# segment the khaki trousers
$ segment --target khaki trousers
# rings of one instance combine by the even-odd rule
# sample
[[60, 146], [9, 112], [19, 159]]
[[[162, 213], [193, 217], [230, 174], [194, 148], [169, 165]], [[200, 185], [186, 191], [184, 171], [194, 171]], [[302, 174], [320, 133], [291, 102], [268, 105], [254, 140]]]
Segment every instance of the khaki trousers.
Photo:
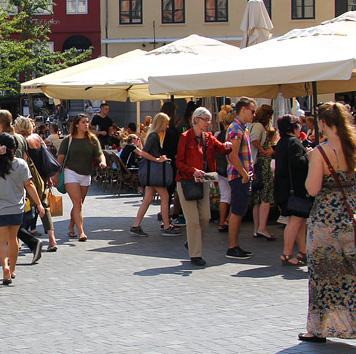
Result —
[[209, 194], [210, 192], [209, 183], [204, 183], [204, 195], [203, 199], [199, 200], [189, 201], [185, 200], [181, 184], [179, 181], [177, 184], [177, 190], [179, 198], [183, 212], [186, 222], [187, 239], [188, 243], [190, 257], [202, 257], [202, 234], [204, 230], [207, 226], [209, 222], [210, 218], [210, 201]]

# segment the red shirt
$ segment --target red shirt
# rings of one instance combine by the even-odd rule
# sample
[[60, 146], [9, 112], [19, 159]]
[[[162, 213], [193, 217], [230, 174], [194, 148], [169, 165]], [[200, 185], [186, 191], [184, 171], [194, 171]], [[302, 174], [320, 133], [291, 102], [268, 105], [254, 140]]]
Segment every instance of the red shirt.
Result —
[[[194, 178], [193, 175], [196, 169], [203, 170], [204, 166], [203, 157], [203, 147], [202, 143], [198, 144], [193, 127], [181, 134], [178, 146], [178, 151], [176, 157], [177, 174], [176, 179], [177, 181], [184, 180], [190, 180]], [[215, 151], [216, 152], [228, 154], [231, 150], [226, 150], [224, 144], [219, 141], [209, 132], [204, 134], [205, 138], [206, 152], [208, 171], [212, 172], [216, 171]]]

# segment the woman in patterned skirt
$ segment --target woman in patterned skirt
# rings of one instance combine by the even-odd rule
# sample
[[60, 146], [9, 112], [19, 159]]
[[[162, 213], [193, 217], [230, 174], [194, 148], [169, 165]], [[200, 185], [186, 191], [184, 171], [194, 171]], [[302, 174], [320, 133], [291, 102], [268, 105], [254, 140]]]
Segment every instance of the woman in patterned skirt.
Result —
[[[316, 196], [314, 205], [309, 218], [308, 229], [307, 250], [309, 273], [309, 306], [307, 324], [307, 333], [299, 335], [299, 340], [317, 342], [325, 342], [327, 337], [350, 338], [356, 338], [356, 252], [353, 226], [342, 197], [342, 194], [319, 150], [315, 148], [310, 154], [310, 164], [306, 187], [310, 195]], [[356, 175], [355, 171], [356, 163], [356, 137], [355, 132], [350, 123], [350, 115], [343, 104], [328, 102], [319, 107], [319, 128], [327, 138], [327, 142], [320, 144], [335, 171], [347, 196], [347, 200], [352, 210], [356, 210]]]

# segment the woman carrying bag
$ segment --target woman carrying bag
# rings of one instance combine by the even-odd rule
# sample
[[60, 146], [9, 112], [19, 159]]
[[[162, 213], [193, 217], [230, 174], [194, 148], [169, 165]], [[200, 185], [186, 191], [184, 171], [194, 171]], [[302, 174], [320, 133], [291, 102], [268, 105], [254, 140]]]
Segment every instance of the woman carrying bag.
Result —
[[202, 229], [209, 223], [210, 217], [210, 210], [209, 187], [209, 183], [201, 183], [206, 172], [216, 172], [215, 152], [228, 154], [231, 150], [231, 142], [222, 143], [215, 138], [210, 132], [207, 132], [212, 119], [211, 113], [204, 107], [199, 107], [193, 112], [192, 119], [193, 127], [183, 133], [180, 138], [178, 146], [178, 151], [176, 159], [177, 170], [177, 189], [186, 222], [189, 254], [192, 264], [199, 266], [205, 266], [206, 262], [202, 257]]
[[[148, 234], [144, 232], [141, 226], [141, 223], [155, 194], [158, 193], [161, 200], [161, 210], [163, 225], [162, 236], [172, 236], [182, 234], [180, 229], [170, 224], [169, 215], [169, 206], [168, 208], [169, 198], [168, 192], [166, 186], [161, 186], [149, 185], [148, 182], [145, 186], [144, 199], [137, 213], [134, 223], [130, 229], [130, 234], [137, 236], [148, 236]], [[164, 155], [162, 155], [162, 149], [166, 131], [169, 124], [169, 118], [167, 114], [163, 113], [158, 113], [153, 119], [152, 125], [149, 128], [143, 150], [141, 152], [137, 147], [134, 151], [142, 156], [144, 159], [158, 163], [163, 163], [169, 159]]]
[[[85, 114], [79, 114], [73, 121], [71, 126], [70, 135], [63, 139], [58, 152], [58, 162], [64, 165], [64, 179], [65, 189], [68, 193], [73, 205], [70, 216], [71, 216], [69, 227], [69, 238], [77, 237], [73, 229], [76, 226], [78, 234], [78, 240], [83, 243], [88, 239], [84, 231], [84, 224], [82, 212], [83, 204], [91, 182], [91, 175], [93, 167], [93, 162], [98, 162], [99, 168], [106, 168], [106, 159], [101, 149], [100, 144], [96, 136], [89, 131], [89, 117]], [[55, 186], [58, 184], [58, 173], [53, 180]]]

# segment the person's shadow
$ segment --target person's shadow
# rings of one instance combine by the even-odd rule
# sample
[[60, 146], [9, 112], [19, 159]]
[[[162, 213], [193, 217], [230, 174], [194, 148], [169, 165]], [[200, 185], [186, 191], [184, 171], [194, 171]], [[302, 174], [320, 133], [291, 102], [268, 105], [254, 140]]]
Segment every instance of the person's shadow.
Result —
[[327, 340], [327, 344], [317, 343], [310, 343], [302, 342], [292, 347], [284, 349], [275, 353], [276, 354], [297, 354], [301, 353], [320, 354], [356, 354], [356, 346], [351, 345], [346, 343], [339, 342], [331, 340]]

